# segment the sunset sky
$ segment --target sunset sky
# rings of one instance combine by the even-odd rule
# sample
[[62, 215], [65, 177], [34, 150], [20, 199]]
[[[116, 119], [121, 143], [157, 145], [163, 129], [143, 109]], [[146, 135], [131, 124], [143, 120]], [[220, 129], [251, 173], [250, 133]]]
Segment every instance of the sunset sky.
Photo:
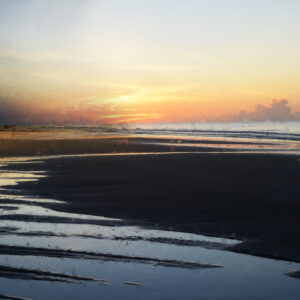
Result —
[[296, 0], [108, 0], [22, 0], [0, 0], [0, 123], [62, 123], [66, 122], [101, 123], [129, 123], [219, 121], [264, 120], [300, 120], [300, 1]]

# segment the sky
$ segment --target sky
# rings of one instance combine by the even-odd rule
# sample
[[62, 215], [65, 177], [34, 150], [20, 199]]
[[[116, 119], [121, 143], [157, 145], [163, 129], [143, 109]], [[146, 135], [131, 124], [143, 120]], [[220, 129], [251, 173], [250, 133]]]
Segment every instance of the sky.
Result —
[[0, 0], [0, 123], [147, 123], [166, 122], [300, 120], [300, 1], [296, 0], [98, 0]]

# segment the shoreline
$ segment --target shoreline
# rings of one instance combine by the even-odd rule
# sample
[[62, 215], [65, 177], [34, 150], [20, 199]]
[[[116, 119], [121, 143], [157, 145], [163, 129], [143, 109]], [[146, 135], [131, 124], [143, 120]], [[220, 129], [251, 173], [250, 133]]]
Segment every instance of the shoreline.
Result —
[[97, 136], [75, 137], [38, 137], [29, 133], [26, 137], [17, 135], [19, 133], [12, 133], [10, 137], [0, 135], [0, 158], [31, 156], [48, 156], [59, 155], [117, 153], [168, 152], [232, 152], [267, 153], [300, 154], [300, 144], [291, 141], [277, 140], [254, 139], [246, 138], [210, 137], [152, 136], [135, 135], [119, 136]]
[[[124, 143], [123, 138], [112, 139], [113, 143], [101, 149], [103, 154], [110, 147], [118, 147], [117, 151], [126, 148], [128, 152], [124, 155], [120, 154], [104, 156], [82, 156], [44, 159], [40, 157], [42, 164], [9, 164], [5, 169], [26, 171], [27, 170], [46, 171], [48, 176], [33, 183], [23, 183], [17, 186], [26, 194], [65, 201], [67, 205], [55, 204], [43, 205], [59, 211], [74, 212], [109, 217], [121, 218], [142, 226], [151, 228], [196, 233], [213, 236], [240, 238], [244, 243], [227, 248], [227, 250], [254, 255], [299, 262], [300, 243], [294, 238], [299, 234], [300, 222], [300, 204], [297, 200], [300, 190], [300, 163], [298, 157], [291, 155], [232, 153], [187, 153], [173, 154], [168, 147], [158, 145], [167, 156], [158, 154], [156, 146]], [[139, 149], [147, 147], [148, 155], [129, 155], [134, 147]]]
[[[155, 138], [119, 137], [103, 137], [99, 138], [88, 138], [66, 139], [46, 139], [42, 140], [38, 139], [0, 139], [0, 157], [33, 156], [47, 156], [51, 155], [94, 154], [123, 153], [159, 152], [167, 152], [174, 151], [177, 147], [173, 145], [169, 145], [161, 143]], [[179, 151], [200, 151], [196, 148], [182, 146], [178, 143], [180, 147]], [[215, 151], [215, 148], [205, 146], [200, 148], [203, 151]], [[166, 141], [175, 139], [165, 139]]]

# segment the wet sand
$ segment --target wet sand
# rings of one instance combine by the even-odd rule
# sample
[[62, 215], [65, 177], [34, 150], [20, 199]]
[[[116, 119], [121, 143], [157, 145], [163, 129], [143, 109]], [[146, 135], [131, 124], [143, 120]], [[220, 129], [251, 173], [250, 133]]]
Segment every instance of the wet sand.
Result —
[[0, 136], [0, 157], [31, 156], [56, 155], [96, 154], [101, 153], [130, 153], [153, 152], [187, 151], [190, 152], [205, 151], [222, 151], [229, 150], [234, 151], [243, 149], [247, 150], [249, 148], [269, 150], [278, 146], [278, 142], [254, 141], [248, 140], [244, 141], [235, 139], [225, 139], [221, 140], [208, 138], [200, 139], [171, 137], [131, 136], [116, 137], [110, 136], [105, 136], [77, 138], [64, 137], [62, 138], [36, 137], [28, 135], [20, 137], [12, 134], [11, 136]]
[[[61, 299], [79, 299], [144, 298], [181, 299], [185, 298], [272, 299], [299, 299], [299, 263], [289, 261], [299, 261], [298, 227], [299, 159], [296, 155], [280, 155], [261, 153], [228, 152], [219, 141], [215, 140], [216, 145], [221, 148], [208, 153], [205, 141], [189, 142], [193, 151], [173, 153], [170, 144], [181, 144], [175, 138], [166, 143], [164, 139], [146, 139], [142, 137], [139, 147], [147, 147], [146, 153], [133, 153], [131, 142], [118, 144], [128, 148], [127, 153], [117, 153], [121, 150], [114, 144], [114, 152], [95, 155], [39, 156], [1, 159], [0, 228], [0, 277], [1, 297], [8, 299]], [[157, 152], [157, 146], [165, 150]], [[275, 258], [270, 259], [253, 255]]]
[[[298, 238], [300, 225], [300, 164], [298, 156], [288, 155], [241, 153], [221, 153], [208, 153], [210, 149], [206, 147], [202, 148], [188, 149], [196, 153], [164, 154], [156, 154], [151, 152], [167, 152], [174, 151], [174, 147], [158, 143], [154, 144], [155, 139], [135, 138], [111, 138], [107, 139], [60, 140], [46, 141], [14, 140], [2, 147], [0, 152], [3, 156], [8, 150], [11, 155], [96, 153], [121, 152], [147, 152], [148, 154], [79, 157], [68, 157], [48, 159], [39, 164], [30, 165], [30, 169], [47, 171], [48, 176], [36, 182], [24, 182], [19, 187], [28, 194], [66, 201], [68, 205], [62, 204], [43, 204], [57, 210], [119, 218], [144, 226], [227, 237], [236, 237], [246, 240], [242, 244], [231, 246], [230, 250], [257, 255], [296, 261], [300, 261], [300, 243]], [[10, 165], [10, 169], [26, 170], [27, 164]], [[170, 140], [175, 144], [179, 141]], [[187, 150], [181, 147], [180, 151]]]

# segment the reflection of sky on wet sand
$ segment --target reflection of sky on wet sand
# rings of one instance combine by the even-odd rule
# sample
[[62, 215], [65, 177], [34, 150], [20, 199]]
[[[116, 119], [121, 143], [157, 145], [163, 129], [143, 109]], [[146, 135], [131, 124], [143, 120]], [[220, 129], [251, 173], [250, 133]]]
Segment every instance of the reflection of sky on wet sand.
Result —
[[[38, 256], [0, 255], [0, 264], [12, 266], [90, 276], [107, 279], [110, 285], [105, 287], [95, 283], [72, 284], [35, 281], [17, 280], [0, 278], [0, 288], [3, 293], [36, 299], [140, 299], [187, 299], [280, 299], [284, 298], [297, 299], [300, 292], [299, 280], [288, 277], [284, 273], [300, 268], [300, 264], [255, 257], [229, 252], [210, 245], [220, 244], [224, 246], [239, 243], [240, 241], [228, 238], [214, 237], [178, 232], [149, 229], [121, 223], [117, 225], [110, 222], [118, 219], [113, 219], [54, 211], [40, 205], [57, 200], [40, 198], [21, 194], [14, 190], [12, 194], [4, 185], [9, 184], [13, 189], [17, 187], [17, 182], [35, 180], [47, 176], [46, 173], [30, 172], [10, 172], [3, 169], [1, 175], [0, 216], [9, 218], [1, 220], [0, 237], [0, 245], [20, 246], [95, 252], [143, 257], [156, 257], [162, 259], [173, 259], [221, 265], [225, 268], [209, 269], [191, 269], [156, 266], [133, 262], [91, 260]], [[69, 223], [47, 223], [47, 217], [62, 217], [69, 219]], [[175, 240], [201, 242], [203, 246], [179, 245]], [[125, 286], [124, 281], [142, 282], [142, 286]], [[12, 161], [16, 163], [23, 163], [22, 157], [16, 160], [12, 159], [0, 163], [8, 164]], [[101, 225], [88, 224], [89, 220], [105, 222]], [[13, 220], [17, 216], [28, 216], [29, 220]], [[83, 219], [83, 224], [71, 223], [76, 219]], [[31, 158], [25, 158], [29, 170]], [[42, 158], [36, 158], [33, 162], [38, 162]], [[40, 219], [34, 219], [38, 217], [45, 217], [44, 221]], [[9, 208], [16, 210], [5, 210]]]
[[1, 172], [0, 177], [0, 187], [3, 186], [14, 186], [18, 184], [20, 182], [26, 182], [35, 181], [40, 178], [42, 178], [45, 176], [41, 174], [43, 173], [37, 172], [33, 172], [29, 173], [25, 172], [12, 172], [6, 171], [8, 172]]
[[236, 143], [232, 144], [228, 143], [223, 143], [221, 142], [217, 144], [215, 143], [186, 143], [185, 141], [181, 141], [181, 143], [167, 143], [169, 142], [161, 143], [146, 143], [144, 144], [163, 145], [175, 148], [174, 149], [178, 149], [181, 147], [188, 147], [198, 149], [204, 148], [204, 149], [208, 148], [218, 150], [230, 150], [238, 152], [243, 152], [247, 151], [256, 152], [265, 152], [276, 153], [289, 151], [296, 152], [294, 153], [300, 152], [300, 144], [296, 143], [268, 144], [269, 145], [263, 144], [240, 144]]

